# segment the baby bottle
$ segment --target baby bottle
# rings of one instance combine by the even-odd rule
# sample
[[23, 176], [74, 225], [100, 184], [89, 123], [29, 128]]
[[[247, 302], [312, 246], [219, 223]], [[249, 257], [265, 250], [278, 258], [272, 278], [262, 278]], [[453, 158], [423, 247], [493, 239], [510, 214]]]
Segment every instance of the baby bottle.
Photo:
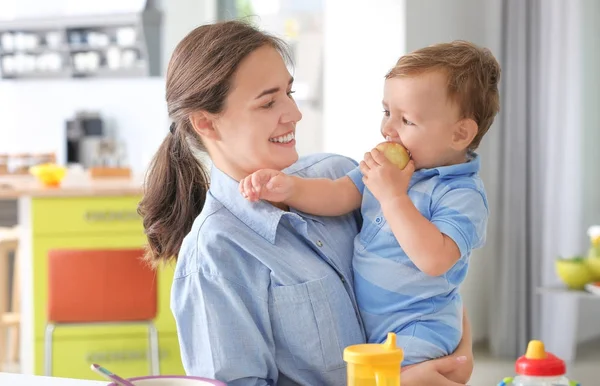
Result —
[[529, 342], [526, 354], [517, 359], [515, 366], [517, 376], [513, 378], [506, 378], [497, 385], [500, 386], [579, 386], [578, 382], [570, 381], [565, 377], [566, 371], [566, 366], [564, 361], [552, 354], [545, 351], [543, 342], [537, 340], [533, 340]]
[[347, 364], [347, 370], [348, 386], [400, 386], [400, 376], [401, 364], [404, 357], [402, 349], [396, 346], [396, 333], [389, 333], [386, 342], [379, 344], [362, 344], [350, 346], [344, 350], [343, 357]]

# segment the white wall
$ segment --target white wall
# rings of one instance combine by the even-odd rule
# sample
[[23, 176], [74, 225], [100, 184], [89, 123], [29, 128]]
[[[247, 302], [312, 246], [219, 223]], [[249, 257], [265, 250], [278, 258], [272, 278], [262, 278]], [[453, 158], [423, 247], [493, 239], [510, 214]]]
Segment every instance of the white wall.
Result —
[[404, 0], [383, 0], [371, 1], [361, 6], [351, 6], [350, 2], [335, 0], [325, 0], [324, 30], [325, 40], [324, 63], [324, 118], [323, 151], [346, 155], [358, 160], [362, 160], [364, 153], [382, 141], [380, 129], [384, 75], [405, 51], [405, 7]]
[[216, 0], [158, 0], [158, 5], [163, 12], [164, 29], [163, 40], [164, 53], [163, 58], [163, 68], [165, 73], [172, 52], [180, 40], [189, 32], [200, 25], [212, 22], [216, 20]]
[[164, 82], [160, 77], [155, 79], [121, 80], [89, 80], [7, 81], [1, 81], [0, 86], [0, 153], [39, 152], [56, 151], [60, 161], [65, 158], [64, 122], [73, 116], [74, 111], [82, 109], [100, 110], [106, 121], [107, 129], [118, 129], [118, 135], [127, 145], [128, 157], [134, 170], [141, 172], [164, 134], [168, 132], [168, 124], [163, 96]]
[[[406, 0], [406, 48], [410, 51], [436, 43], [462, 39], [470, 41], [489, 48], [500, 61], [500, 24], [501, 4], [500, 0], [455, 0], [451, 1], [439, 0]], [[491, 273], [488, 268], [490, 264], [485, 251], [494, 249], [494, 241], [489, 239], [485, 248], [474, 252], [471, 261], [469, 272], [461, 291], [471, 321], [474, 341], [486, 339], [488, 332], [488, 319], [491, 291], [488, 278]], [[494, 165], [485, 159], [495, 159], [492, 147], [486, 147], [486, 143], [493, 141], [497, 132], [493, 126], [484, 139], [479, 152], [482, 159], [482, 176], [489, 192], [495, 190], [494, 180], [487, 180], [485, 176], [494, 174]], [[493, 195], [490, 195], [490, 209], [493, 214], [495, 205]], [[493, 234], [494, 229], [488, 229], [488, 234]]]

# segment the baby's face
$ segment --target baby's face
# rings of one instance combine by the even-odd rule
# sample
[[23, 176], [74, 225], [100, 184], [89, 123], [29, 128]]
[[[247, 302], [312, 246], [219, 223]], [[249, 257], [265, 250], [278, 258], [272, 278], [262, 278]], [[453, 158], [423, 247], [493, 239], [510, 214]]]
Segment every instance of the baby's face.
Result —
[[459, 107], [447, 97], [447, 79], [444, 73], [435, 71], [412, 77], [404, 77], [390, 78], [385, 81], [383, 102], [384, 112], [381, 125], [381, 132], [384, 138], [389, 137], [392, 141], [400, 143], [409, 151], [417, 169], [438, 167], [455, 163], [459, 152], [452, 146], [455, 127], [461, 119]]

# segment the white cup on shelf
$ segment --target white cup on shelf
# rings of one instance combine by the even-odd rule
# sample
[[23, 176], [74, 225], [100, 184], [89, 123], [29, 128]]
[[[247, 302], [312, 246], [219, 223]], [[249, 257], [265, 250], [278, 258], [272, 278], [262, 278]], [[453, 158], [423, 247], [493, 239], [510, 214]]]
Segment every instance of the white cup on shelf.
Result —
[[121, 67], [121, 49], [117, 47], [111, 47], [107, 49], [106, 54], [106, 59], [108, 68], [112, 70], [115, 70]]

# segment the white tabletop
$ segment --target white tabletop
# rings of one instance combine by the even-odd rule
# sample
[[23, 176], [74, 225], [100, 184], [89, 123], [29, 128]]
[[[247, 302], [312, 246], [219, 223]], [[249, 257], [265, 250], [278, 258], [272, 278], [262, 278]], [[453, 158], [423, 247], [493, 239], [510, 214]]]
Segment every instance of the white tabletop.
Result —
[[0, 373], [0, 385], [21, 386], [106, 386], [109, 382], [72, 379], [49, 377], [45, 377], [29, 375], [6, 373]]

